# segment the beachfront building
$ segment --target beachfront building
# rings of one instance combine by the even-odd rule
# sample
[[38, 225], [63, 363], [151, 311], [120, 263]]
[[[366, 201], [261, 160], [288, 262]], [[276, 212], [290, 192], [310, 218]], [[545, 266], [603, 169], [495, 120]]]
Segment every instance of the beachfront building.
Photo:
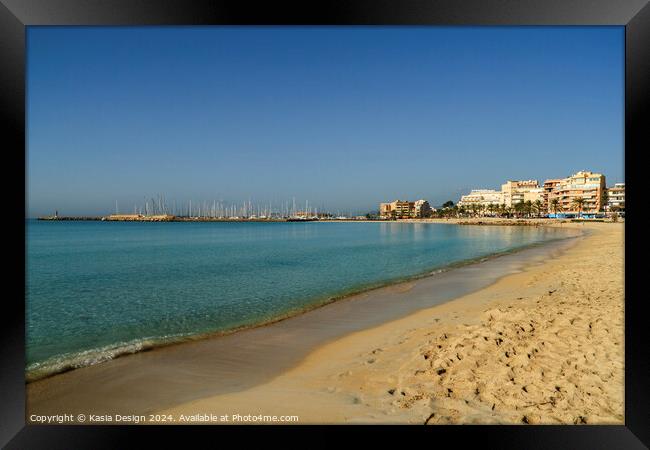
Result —
[[[553, 207], [549, 201], [549, 197], [552, 191], [562, 183], [563, 179], [547, 179], [543, 185], [543, 207], [544, 211], [550, 212], [554, 212]], [[557, 208], [559, 212], [559, 204]]]
[[529, 201], [534, 204], [539, 201], [543, 204], [544, 198], [544, 189], [540, 187], [532, 189], [526, 190], [523, 195], [523, 202], [527, 202]]
[[616, 183], [614, 186], [607, 189], [607, 202], [606, 209], [609, 211], [625, 211], [625, 183]]
[[486, 207], [490, 205], [499, 205], [503, 203], [502, 192], [490, 189], [475, 189], [468, 194], [461, 196], [457, 206], [461, 207], [470, 208], [474, 205], [482, 207]]
[[387, 203], [380, 203], [379, 210], [380, 218], [385, 219], [396, 219], [417, 218], [428, 217], [433, 211], [428, 201], [421, 199], [414, 202], [403, 200], [397, 200]]
[[379, 206], [379, 217], [382, 219], [386, 219], [391, 218], [392, 214], [392, 210], [391, 203], [380, 203]]
[[516, 204], [525, 202], [529, 200], [534, 203], [537, 200], [543, 200], [543, 189], [541, 189], [537, 180], [518, 180], [514, 181], [510, 180], [501, 186], [501, 191], [503, 202], [507, 207], [511, 207]]
[[397, 200], [387, 203], [380, 203], [380, 217], [386, 219], [410, 218], [415, 208], [415, 203], [404, 200]]
[[[604, 206], [605, 176], [601, 174], [595, 173], [588, 171], [580, 171], [556, 183], [554, 182], [558, 180], [547, 180], [543, 186], [550, 186], [547, 192], [545, 188], [545, 193], [547, 197], [547, 207], [550, 213], [554, 208], [555, 200], [557, 200], [557, 208], [558, 212], [567, 212], [576, 213], [580, 211], [590, 213], [595, 213], [601, 211]], [[582, 199], [582, 204], [580, 207], [575, 199]]]
[[414, 216], [417, 218], [429, 217], [434, 210], [430, 205], [429, 202], [423, 199], [421, 199], [414, 202]]

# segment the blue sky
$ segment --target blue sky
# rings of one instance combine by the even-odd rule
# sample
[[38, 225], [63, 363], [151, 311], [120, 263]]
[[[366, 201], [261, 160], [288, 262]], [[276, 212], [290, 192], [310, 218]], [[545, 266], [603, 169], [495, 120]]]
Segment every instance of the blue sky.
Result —
[[80, 27], [29, 27], [27, 33], [27, 140], [28, 214], [104, 214], [113, 211], [116, 199], [123, 212], [159, 193], [180, 203], [218, 200], [259, 202], [296, 200], [332, 210], [363, 212], [375, 209], [381, 200], [426, 198], [436, 206], [473, 188], [498, 188], [506, 179], [557, 178], [585, 168], [606, 174], [608, 185], [624, 180], [624, 29], [620, 27]]

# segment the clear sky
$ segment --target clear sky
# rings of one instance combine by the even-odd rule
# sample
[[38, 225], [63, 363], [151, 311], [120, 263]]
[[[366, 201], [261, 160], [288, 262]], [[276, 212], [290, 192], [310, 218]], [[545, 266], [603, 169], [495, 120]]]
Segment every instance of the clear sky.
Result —
[[435, 206], [475, 188], [498, 188], [506, 179], [554, 179], [584, 169], [605, 173], [608, 185], [623, 181], [624, 135], [624, 27], [45, 27], [27, 28], [27, 165], [28, 214], [105, 214], [114, 211], [116, 199], [122, 212], [132, 212], [134, 204], [160, 194], [179, 203], [219, 200], [234, 202], [304, 201], [321, 208], [358, 212], [376, 210], [378, 201], [426, 198]]

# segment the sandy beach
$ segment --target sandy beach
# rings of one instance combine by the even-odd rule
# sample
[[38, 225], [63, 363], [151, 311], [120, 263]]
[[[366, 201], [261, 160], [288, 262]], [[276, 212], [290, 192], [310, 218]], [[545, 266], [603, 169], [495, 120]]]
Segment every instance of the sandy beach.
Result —
[[624, 225], [611, 223], [567, 224], [561, 226], [586, 228], [588, 234], [558, 256], [502, 278], [492, 285], [452, 301], [367, 330], [354, 333], [323, 346], [312, 352], [296, 366], [266, 383], [241, 391], [199, 399], [160, 411], [173, 415], [176, 421], [183, 414], [298, 416], [301, 423], [526, 424], [622, 424], [624, 420], [624, 285], [623, 259]]

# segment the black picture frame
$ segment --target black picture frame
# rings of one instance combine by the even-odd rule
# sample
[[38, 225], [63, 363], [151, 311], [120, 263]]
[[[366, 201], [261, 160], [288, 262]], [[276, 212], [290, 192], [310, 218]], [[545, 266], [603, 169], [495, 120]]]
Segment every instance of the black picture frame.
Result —
[[[636, 188], [643, 165], [633, 163], [648, 147], [647, 126], [641, 117], [648, 109], [648, 83], [650, 77], [650, 7], [647, 0], [443, 0], [417, 0], [277, 1], [265, 1], [101, 0], [0, 0], [0, 95], [2, 122], [6, 127], [3, 139], [6, 193], [16, 193], [4, 198], [5, 220], [16, 233], [25, 232], [26, 195], [19, 195], [17, 185], [26, 186], [25, 83], [25, 32], [27, 26], [40, 25], [325, 25], [625, 25], [625, 165], [628, 205], [640, 201]], [[626, 210], [625, 285], [625, 426], [534, 426], [410, 427], [407, 431], [455, 439], [477, 439], [490, 448], [646, 448], [650, 442], [648, 391], [650, 369], [647, 358], [643, 304], [646, 299], [634, 289], [640, 283], [643, 246], [634, 243], [640, 225], [636, 207]], [[66, 426], [25, 425], [24, 333], [25, 241], [8, 237], [11, 252], [5, 259], [12, 290], [4, 296], [0, 346], [0, 444], [9, 449], [60, 448], [127, 448], [131, 432], [167, 440], [178, 427]], [[308, 429], [310, 440], [330, 432], [319, 427], [284, 426], [283, 431], [302, 434]], [[213, 426], [183, 426], [183, 431], [210, 433]], [[380, 439], [394, 432], [388, 427], [373, 428], [373, 436]], [[246, 427], [230, 427], [243, 439], [250, 435]], [[257, 427], [262, 432], [269, 427]]]

